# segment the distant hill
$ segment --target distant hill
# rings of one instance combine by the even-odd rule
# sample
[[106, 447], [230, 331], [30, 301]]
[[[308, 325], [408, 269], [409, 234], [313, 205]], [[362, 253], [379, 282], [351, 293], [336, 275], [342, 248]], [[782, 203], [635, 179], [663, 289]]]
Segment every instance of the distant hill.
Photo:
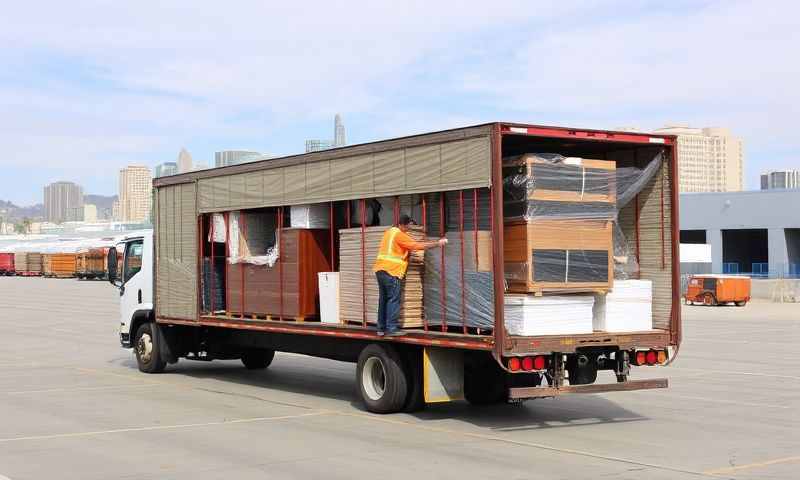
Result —
[[4, 221], [19, 221], [25, 218], [28, 218], [33, 221], [43, 221], [44, 209], [43, 204], [36, 204], [32, 206], [20, 207], [9, 201], [0, 200], [0, 217], [2, 217]]

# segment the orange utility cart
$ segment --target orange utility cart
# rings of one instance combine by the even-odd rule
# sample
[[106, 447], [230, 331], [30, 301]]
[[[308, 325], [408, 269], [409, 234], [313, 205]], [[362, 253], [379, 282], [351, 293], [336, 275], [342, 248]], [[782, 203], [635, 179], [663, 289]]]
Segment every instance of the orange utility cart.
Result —
[[738, 306], [743, 306], [751, 299], [751, 281], [750, 277], [726, 275], [691, 275], [689, 279], [686, 293], [684, 297], [687, 304], [702, 303], [706, 305], [718, 305], [728, 303], [734, 303]]

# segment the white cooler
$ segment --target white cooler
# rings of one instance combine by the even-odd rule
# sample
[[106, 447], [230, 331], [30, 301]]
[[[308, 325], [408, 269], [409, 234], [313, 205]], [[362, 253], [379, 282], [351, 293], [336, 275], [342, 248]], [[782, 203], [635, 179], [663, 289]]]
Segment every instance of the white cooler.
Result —
[[339, 272], [318, 272], [318, 281], [320, 297], [320, 314], [322, 323], [340, 323], [339, 316]]

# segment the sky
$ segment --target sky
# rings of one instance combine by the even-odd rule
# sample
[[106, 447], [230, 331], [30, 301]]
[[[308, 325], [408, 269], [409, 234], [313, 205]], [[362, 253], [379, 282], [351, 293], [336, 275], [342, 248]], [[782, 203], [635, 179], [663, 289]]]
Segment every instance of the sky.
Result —
[[278, 155], [302, 152], [307, 138], [333, 138], [333, 114], [342, 114], [350, 144], [491, 121], [505, 121], [602, 129], [629, 126], [651, 129], [674, 123], [726, 127], [745, 141], [745, 188], [758, 189], [758, 174], [767, 169], [800, 168], [795, 121], [800, 117], [800, 2], [784, 1], [504, 1], [500, 3], [467, 0], [343, 2], [308, 0], [302, 2], [120, 1], [30, 1], [5, 4], [0, 28], [0, 198], [25, 206], [42, 201], [42, 186], [56, 180], [76, 181], [92, 194], [116, 195], [118, 169], [129, 164], [153, 166], [165, 161], [175, 161], [182, 146], [188, 149], [196, 162], [212, 164], [215, 150], [244, 149]]

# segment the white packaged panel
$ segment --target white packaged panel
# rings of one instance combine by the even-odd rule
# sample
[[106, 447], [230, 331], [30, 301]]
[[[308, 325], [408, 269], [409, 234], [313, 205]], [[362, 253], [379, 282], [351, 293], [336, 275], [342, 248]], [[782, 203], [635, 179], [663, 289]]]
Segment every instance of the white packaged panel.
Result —
[[527, 336], [550, 335], [587, 334], [593, 332], [593, 315], [594, 295], [571, 295], [549, 296], [519, 295], [505, 295], [505, 323], [507, 331], [510, 335]]

